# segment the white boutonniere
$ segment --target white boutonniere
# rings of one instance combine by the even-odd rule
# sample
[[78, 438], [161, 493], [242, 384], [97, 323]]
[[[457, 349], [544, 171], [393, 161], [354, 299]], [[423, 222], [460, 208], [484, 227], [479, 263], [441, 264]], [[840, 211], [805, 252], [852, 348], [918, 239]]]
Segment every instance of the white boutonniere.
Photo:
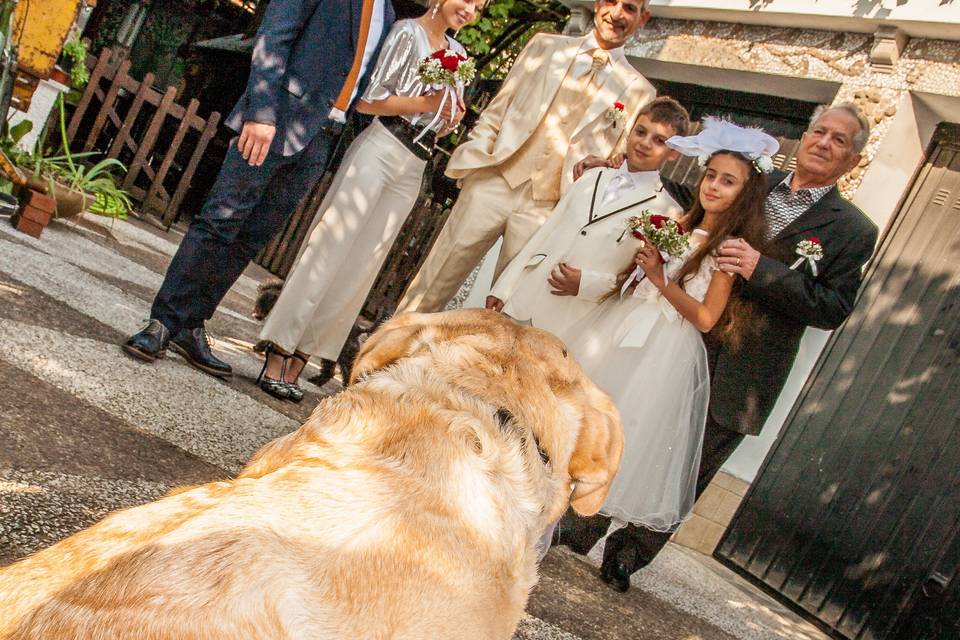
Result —
[[799, 242], [796, 248], [795, 253], [800, 256], [789, 268], [796, 269], [806, 262], [810, 265], [811, 272], [814, 277], [818, 276], [817, 262], [823, 258], [823, 250], [818, 238], [811, 237]]
[[606, 119], [611, 121], [614, 129], [616, 129], [618, 125], [622, 125], [626, 118], [625, 109], [625, 105], [618, 101], [613, 103], [613, 105], [606, 110], [604, 114]]

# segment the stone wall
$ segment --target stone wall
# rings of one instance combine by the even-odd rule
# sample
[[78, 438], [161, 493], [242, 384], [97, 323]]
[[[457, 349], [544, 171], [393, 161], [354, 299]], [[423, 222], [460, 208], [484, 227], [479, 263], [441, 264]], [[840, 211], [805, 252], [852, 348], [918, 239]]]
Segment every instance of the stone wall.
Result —
[[874, 35], [687, 20], [654, 19], [627, 44], [626, 52], [633, 57], [702, 67], [707, 82], [710, 70], [715, 68], [834, 82], [840, 85], [835, 101], [852, 101], [859, 105], [871, 121], [873, 129], [863, 162], [840, 185], [848, 197], [855, 192], [904, 96], [909, 92], [923, 92], [960, 97], [960, 42], [923, 39], [910, 40], [894, 28], [883, 28]]

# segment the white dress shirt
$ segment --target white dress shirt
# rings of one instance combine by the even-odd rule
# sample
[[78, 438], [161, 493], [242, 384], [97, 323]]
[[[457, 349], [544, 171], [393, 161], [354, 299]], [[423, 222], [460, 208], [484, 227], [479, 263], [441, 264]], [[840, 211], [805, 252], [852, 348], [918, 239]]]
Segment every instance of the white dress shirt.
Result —
[[609, 182], [600, 203], [602, 207], [625, 196], [632, 191], [638, 191], [638, 196], [648, 195], [659, 188], [660, 176], [658, 171], [643, 171], [633, 172], [629, 171], [625, 160], [618, 169], [616, 174]]
[[[361, 66], [348, 104], [352, 104], [355, 98], [362, 79], [369, 65], [371, 59], [377, 47], [383, 30], [384, 16], [384, 0], [374, 0], [370, 23], [361, 62]], [[342, 123], [346, 122], [346, 114], [341, 110], [335, 107], [329, 113], [329, 119]]]

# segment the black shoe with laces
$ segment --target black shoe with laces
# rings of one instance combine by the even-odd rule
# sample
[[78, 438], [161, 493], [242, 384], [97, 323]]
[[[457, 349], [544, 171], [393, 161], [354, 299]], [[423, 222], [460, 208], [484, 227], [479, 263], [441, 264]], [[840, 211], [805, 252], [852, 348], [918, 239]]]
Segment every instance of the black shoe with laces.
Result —
[[132, 336], [121, 346], [124, 352], [130, 356], [143, 361], [152, 362], [158, 358], [163, 357], [170, 340], [170, 331], [163, 323], [155, 319], [150, 319], [145, 327], [140, 331]]
[[232, 367], [227, 363], [214, 356], [211, 350], [209, 340], [203, 327], [191, 329], [181, 329], [170, 341], [170, 348], [180, 355], [191, 365], [204, 372], [217, 377], [226, 378], [232, 375]]

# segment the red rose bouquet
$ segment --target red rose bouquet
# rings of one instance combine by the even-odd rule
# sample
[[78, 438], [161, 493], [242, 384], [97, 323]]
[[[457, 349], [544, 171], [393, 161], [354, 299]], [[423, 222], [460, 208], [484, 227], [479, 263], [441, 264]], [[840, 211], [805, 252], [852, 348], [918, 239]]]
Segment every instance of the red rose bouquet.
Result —
[[[689, 235], [680, 223], [671, 218], [645, 210], [640, 215], [628, 218], [626, 222], [627, 231], [631, 232], [633, 236], [645, 242], [651, 243], [659, 252], [663, 262], [682, 256], [689, 249]], [[621, 289], [621, 297], [630, 286], [643, 280], [647, 276], [638, 265], [627, 278]]]
[[670, 257], [679, 257], [689, 248], [689, 235], [685, 231], [680, 223], [666, 216], [651, 213], [648, 209], [639, 215], [629, 218], [625, 223], [635, 237], [650, 243], [656, 247], [665, 261]]
[[440, 107], [432, 120], [413, 142], [416, 142], [429, 131], [434, 129], [439, 123], [444, 109], [449, 101], [456, 105], [458, 97], [462, 98], [464, 89], [474, 78], [476, 74], [476, 66], [473, 59], [450, 49], [440, 49], [422, 60], [418, 68], [419, 78], [426, 88], [444, 92]]

